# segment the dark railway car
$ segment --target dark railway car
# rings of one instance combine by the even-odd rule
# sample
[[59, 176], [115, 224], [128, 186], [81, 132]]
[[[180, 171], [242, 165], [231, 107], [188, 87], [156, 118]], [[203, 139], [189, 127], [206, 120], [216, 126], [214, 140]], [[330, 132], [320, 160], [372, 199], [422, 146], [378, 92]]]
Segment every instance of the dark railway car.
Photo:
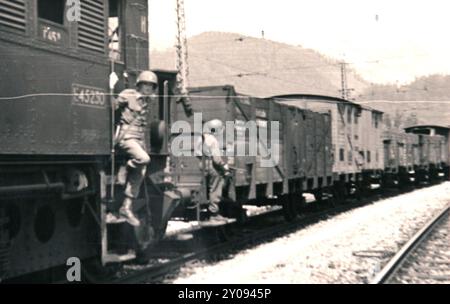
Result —
[[[258, 155], [247, 155], [243, 156], [231, 154], [227, 158], [229, 165], [235, 168], [235, 178], [230, 189], [230, 198], [241, 204], [283, 204], [287, 213], [288, 218], [295, 216], [296, 204], [302, 202], [302, 192], [312, 192], [319, 196], [329, 191], [332, 185], [331, 122], [329, 114], [322, 114], [285, 105], [278, 104], [271, 99], [260, 99], [237, 94], [231, 86], [192, 88], [190, 92], [194, 108], [202, 110], [203, 122], [216, 118], [226, 122], [234, 122], [235, 134], [248, 136], [236, 137], [235, 141], [223, 141], [223, 151], [238, 151], [239, 147], [246, 147], [247, 152], [251, 146], [258, 146]], [[182, 156], [171, 160], [175, 162], [175, 176], [179, 187], [190, 188], [193, 192], [202, 193], [202, 174], [199, 168], [199, 161], [193, 156]], [[270, 122], [279, 122], [278, 139], [261, 143], [262, 138], [257, 136], [250, 138], [248, 128], [253, 122], [258, 127], [258, 134], [270, 134], [275, 131], [274, 126]], [[260, 155], [267, 151], [280, 154], [271, 162]], [[186, 120], [193, 126], [194, 120], [185, 117], [180, 107], [176, 119]], [[205, 204], [207, 199], [203, 197]], [[261, 164], [265, 161], [266, 165]]]
[[420, 171], [424, 173], [425, 177], [424, 178], [425, 181], [429, 180], [434, 181], [440, 178], [444, 177], [443, 166], [442, 157], [441, 159], [442, 148], [445, 144], [445, 137], [438, 135], [427, 135], [421, 134], [417, 136], [419, 136], [420, 166]]
[[405, 129], [406, 132], [411, 133], [418, 134], [419, 138], [420, 154], [420, 160], [419, 169], [425, 177], [429, 173], [433, 179], [442, 179], [449, 180], [450, 148], [450, 128], [444, 126], [430, 125], [419, 125], [417, 126], [413, 126]]
[[[70, 9], [64, 0], [1, 0], [0, 5], [0, 71], [2, 78], [0, 85], [0, 188], [0, 279], [11, 278], [65, 264], [68, 258], [76, 257], [86, 261], [83, 265], [114, 262], [129, 259], [135, 255], [116, 254], [120, 246], [111, 242], [123, 232], [134, 235], [125, 224], [109, 225], [106, 221], [106, 214], [121, 197], [112, 195], [111, 184], [121, 193], [121, 185], [117, 184], [111, 160], [112, 141], [114, 126], [108, 77], [112, 71], [119, 75], [120, 82], [111, 93], [117, 93], [124, 88], [133, 86], [138, 73], [149, 68], [148, 45], [147, 0], [81, 0], [81, 20], [71, 22]], [[163, 137], [167, 133], [161, 121], [168, 120], [168, 108], [172, 99], [167, 95], [174, 90], [175, 73], [158, 72], [160, 79], [160, 101], [150, 105], [150, 127], [147, 131], [147, 144], [152, 160], [136, 210], [144, 223], [131, 240], [126, 239], [129, 248], [143, 251], [150, 241], [146, 231], [152, 224], [159, 235], [163, 232], [172, 208], [181, 198], [164, 180], [164, 172], [167, 162], [167, 141]], [[124, 160], [117, 154], [117, 167]], [[145, 207], [150, 205], [151, 215]]]
[[384, 164], [385, 166], [383, 178], [383, 186], [388, 187], [406, 186], [416, 184], [416, 170], [420, 164], [419, 138], [417, 135], [400, 132], [390, 131], [385, 131], [383, 135], [384, 155]]

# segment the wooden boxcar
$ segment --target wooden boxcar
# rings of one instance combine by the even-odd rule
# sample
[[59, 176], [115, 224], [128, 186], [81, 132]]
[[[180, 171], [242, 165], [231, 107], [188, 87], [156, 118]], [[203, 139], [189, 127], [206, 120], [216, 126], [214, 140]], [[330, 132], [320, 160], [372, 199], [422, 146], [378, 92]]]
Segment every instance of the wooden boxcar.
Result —
[[383, 169], [383, 165], [381, 131], [381, 125], [382, 113], [378, 111], [343, 99], [327, 96], [307, 95], [298, 94], [296, 95], [289, 95], [272, 97], [280, 103], [294, 106], [303, 109], [307, 109], [320, 112], [330, 113], [332, 122], [332, 141], [333, 169], [333, 179], [340, 183], [340, 188], [349, 188], [343, 186], [352, 183], [357, 183], [364, 187], [368, 187], [379, 186], [380, 173]]
[[[233, 140], [228, 140], [224, 137], [222, 151], [238, 151], [238, 146], [245, 147], [248, 152], [250, 147], [256, 145], [259, 152], [255, 155], [243, 155], [230, 154], [227, 158], [228, 164], [235, 169], [235, 176], [230, 192], [230, 197], [242, 204], [280, 204], [283, 200], [274, 199], [294, 194], [301, 196], [303, 192], [316, 192], [327, 188], [332, 185], [331, 130], [330, 114], [322, 114], [278, 103], [271, 99], [261, 99], [237, 94], [232, 86], [190, 88], [194, 112], [201, 112], [203, 121], [217, 119], [234, 124], [234, 134], [247, 135]], [[190, 187], [192, 191], [200, 193], [202, 178], [198, 159], [191, 156], [173, 157], [175, 179], [180, 187]], [[187, 118], [180, 107], [174, 120], [186, 120], [193, 130], [194, 118]], [[249, 136], [248, 127], [252, 124], [257, 125], [259, 137], [255, 139]], [[269, 136], [275, 131], [272, 121], [279, 124], [278, 138], [272, 141]], [[272, 160], [262, 156], [269, 150]], [[266, 161], [266, 166], [262, 166], [262, 161]], [[172, 136], [179, 136], [176, 131]], [[193, 137], [199, 136], [198, 131]]]
[[418, 165], [418, 169], [425, 177], [429, 177], [432, 179], [449, 179], [450, 145], [450, 128], [444, 126], [432, 125], [419, 125], [415, 126], [412, 126], [405, 129], [406, 132], [411, 133], [418, 134], [419, 138], [420, 161]]
[[407, 185], [415, 182], [415, 170], [420, 164], [419, 138], [417, 135], [396, 131], [385, 131], [383, 134], [384, 158], [384, 174], [383, 185], [388, 186]]

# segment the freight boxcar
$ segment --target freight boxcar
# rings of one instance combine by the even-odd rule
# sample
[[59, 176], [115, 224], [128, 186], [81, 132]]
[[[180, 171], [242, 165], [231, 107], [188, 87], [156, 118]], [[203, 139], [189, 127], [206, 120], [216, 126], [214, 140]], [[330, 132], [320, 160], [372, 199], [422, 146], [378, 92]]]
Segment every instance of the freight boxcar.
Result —
[[[432, 125], [420, 125], [416, 126], [412, 126], [405, 129], [406, 132], [420, 135], [420, 156], [421, 154], [420, 165], [421, 171], [429, 171], [428, 169], [432, 170], [431, 175], [438, 178], [447, 180], [449, 179], [450, 147], [450, 128], [444, 126]], [[424, 172], [425, 176], [428, 173]]]
[[332, 123], [332, 153], [334, 162], [333, 165], [333, 177], [338, 187], [341, 194], [345, 195], [356, 188], [361, 190], [379, 187], [381, 174], [380, 174], [383, 169], [383, 162], [381, 142], [381, 128], [382, 112], [342, 99], [328, 96], [308, 95], [296, 94], [298, 95], [291, 95], [277, 96], [273, 97], [277, 102], [315, 111], [331, 113]]
[[[235, 169], [235, 178], [229, 192], [229, 197], [240, 204], [283, 204], [290, 210], [291, 216], [295, 214], [293, 203], [302, 202], [302, 192], [313, 192], [319, 197], [332, 186], [331, 129], [330, 114], [322, 114], [275, 102], [271, 99], [262, 99], [237, 94], [232, 86], [218, 86], [214, 87], [191, 88], [190, 92], [194, 109], [201, 111], [203, 121], [217, 119], [234, 124], [234, 134], [248, 136], [236, 137], [236, 141], [224, 139], [222, 151], [238, 151], [239, 146], [249, 148], [253, 146], [258, 146], [258, 153], [254, 155], [243, 155], [228, 154], [227, 160], [229, 165]], [[185, 188], [189, 187], [194, 192], [201, 193], [202, 174], [199, 168], [199, 161], [193, 156], [181, 156], [171, 159], [175, 164], [175, 175], [178, 186]], [[180, 108], [175, 119], [188, 121], [191, 127], [194, 128], [194, 118], [186, 118]], [[258, 129], [258, 136], [254, 137], [249, 136], [249, 128], [253, 123]], [[277, 139], [269, 140], [273, 132], [277, 132]], [[279, 130], [275, 129], [273, 122], [278, 122]], [[263, 156], [268, 151], [272, 159]], [[266, 164], [262, 165], [263, 160]]]
[[385, 131], [383, 134], [384, 156], [384, 164], [385, 166], [383, 178], [383, 186], [388, 187], [406, 186], [416, 183], [415, 172], [416, 168], [420, 165], [419, 139], [418, 135], [395, 131]]

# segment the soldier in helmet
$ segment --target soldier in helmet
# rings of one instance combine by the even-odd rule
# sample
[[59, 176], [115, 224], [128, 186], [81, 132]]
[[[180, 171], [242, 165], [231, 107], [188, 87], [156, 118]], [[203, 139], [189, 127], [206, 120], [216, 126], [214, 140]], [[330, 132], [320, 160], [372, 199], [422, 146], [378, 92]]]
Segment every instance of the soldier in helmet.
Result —
[[203, 168], [203, 161], [200, 161], [200, 169], [204, 169], [206, 175], [206, 179], [208, 183], [209, 195], [209, 205], [208, 209], [212, 215], [217, 216], [219, 211], [219, 204], [222, 198], [222, 194], [225, 184], [225, 178], [227, 178], [231, 175], [229, 167], [222, 158], [220, 150], [220, 145], [217, 137], [223, 130], [223, 125], [222, 121], [218, 119], [214, 119], [205, 123], [202, 136], [196, 143], [195, 149], [197, 157], [202, 160], [201, 156], [205, 156], [205, 168]]
[[129, 158], [127, 165], [127, 179], [124, 192], [125, 198], [119, 211], [119, 215], [125, 219], [131, 226], [139, 226], [140, 222], [133, 213], [132, 206], [133, 200], [137, 198], [139, 194], [141, 185], [145, 176], [147, 166], [150, 162], [150, 157], [146, 151], [144, 142], [145, 134], [145, 128], [147, 124], [147, 110], [149, 102], [156, 97], [158, 86], [158, 79], [156, 74], [150, 71], [145, 71], [140, 73], [137, 79], [136, 84], [137, 89], [126, 89], [119, 94], [117, 101], [117, 105], [120, 110], [120, 131], [117, 140], [118, 146], [126, 153]]

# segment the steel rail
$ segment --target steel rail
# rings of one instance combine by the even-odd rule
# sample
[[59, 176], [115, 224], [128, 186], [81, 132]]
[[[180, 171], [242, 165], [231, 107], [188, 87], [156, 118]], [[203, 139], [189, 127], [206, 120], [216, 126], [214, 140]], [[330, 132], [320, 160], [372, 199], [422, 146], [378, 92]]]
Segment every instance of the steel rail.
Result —
[[449, 214], [450, 209], [450, 205], [447, 205], [444, 209], [440, 211], [417, 232], [397, 253], [382, 269], [370, 282], [370, 284], [385, 284], [389, 282], [401, 267], [405, 261], [416, 248], [426, 240], [429, 235], [433, 232], [435, 227]]

